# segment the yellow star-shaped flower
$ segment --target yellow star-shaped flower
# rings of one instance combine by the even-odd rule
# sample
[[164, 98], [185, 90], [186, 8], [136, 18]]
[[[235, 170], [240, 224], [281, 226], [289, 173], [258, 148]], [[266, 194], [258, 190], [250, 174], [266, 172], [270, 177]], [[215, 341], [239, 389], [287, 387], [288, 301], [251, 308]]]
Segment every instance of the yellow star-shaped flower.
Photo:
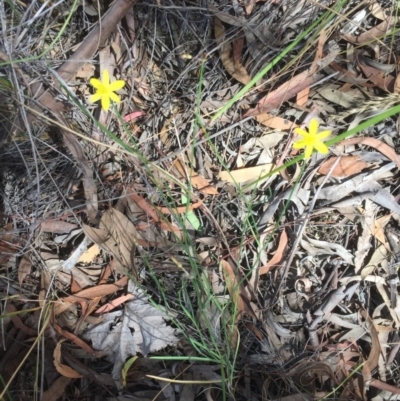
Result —
[[313, 118], [310, 122], [308, 132], [301, 128], [294, 128], [295, 133], [302, 137], [294, 142], [293, 148], [298, 149], [305, 148], [305, 159], [309, 159], [312, 153], [314, 148], [319, 152], [323, 154], [327, 154], [329, 150], [327, 146], [321, 141], [331, 135], [331, 131], [329, 130], [318, 132], [319, 124], [317, 119]]
[[120, 80], [115, 81], [110, 84], [110, 80], [108, 71], [104, 69], [103, 74], [103, 80], [101, 81], [95, 78], [90, 79], [90, 83], [96, 90], [95, 94], [90, 97], [90, 102], [95, 102], [101, 99], [101, 103], [102, 107], [105, 111], [108, 111], [110, 106], [110, 99], [118, 104], [120, 102], [120, 98], [114, 92], [124, 87], [125, 83], [124, 81]]

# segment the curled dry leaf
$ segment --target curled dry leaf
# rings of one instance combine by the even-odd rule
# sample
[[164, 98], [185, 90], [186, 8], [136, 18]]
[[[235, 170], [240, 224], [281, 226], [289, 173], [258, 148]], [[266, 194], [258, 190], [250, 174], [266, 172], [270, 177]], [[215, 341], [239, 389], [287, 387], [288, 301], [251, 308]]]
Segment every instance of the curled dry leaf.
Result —
[[244, 84], [249, 83], [251, 79], [247, 72], [245, 68], [242, 64], [234, 62], [231, 57], [231, 45], [225, 41], [225, 29], [220, 19], [216, 17], [215, 20], [215, 34], [216, 40], [219, 46], [219, 50], [222, 62], [225, 68], [230, 75], [238, 81]]
[[364, 44], [368, 42], [374, 42], [378, 39], [386, 34], [394, 25], [397, 21], [397, 18], [392, 17], [388, 17], [386, 20], [381, 23], [367, 31], [359, 35], [358, 37], [356, 36], [345, 34], [347, 35], [343, 35], [343, 38], [352, 43], [357, 44]]
[[65, 340], [60, 340], [54, 350], [53, 357], [54, 355], [54, 364], [56, 368], [57, 371], [63, 376], [69, 378], [81, 378], [84, 376], [79, 373], [70, 367], [61, 363], [61, 348], [62, 342]]
[[274, 255], [268, 263], [260, 268], [259, 275], [262, 275], [268, 273], [272, 268], [277, 266], [283, 260], [287, 248], [288, 238], [286, 233], [284, 229], [280, 237], [279, 242], [278, 248], [275, 253]]
[[[347, 177], [360, 172], [364, 169], [368, 167], [367, 163], [361, 160], [360, 156], [342, 156], [336, 166], [331, 173], [331, 176], [336, 177]], [[318, 170], [319, 174], [326, 175], [330, 172], [332, 167], [336, 162], [339, 157], [332, 157], [322, 163], [322, 164]]]
[[374, 148], [394, 162], [396, 162], [400, 168], [400, 159], [395, 150], [383, 142], [377, 139], [369, 137], [357, 137], [342, 141], [337, 144], [339, 146], [349, 146], [357, 144], [369, 146]]

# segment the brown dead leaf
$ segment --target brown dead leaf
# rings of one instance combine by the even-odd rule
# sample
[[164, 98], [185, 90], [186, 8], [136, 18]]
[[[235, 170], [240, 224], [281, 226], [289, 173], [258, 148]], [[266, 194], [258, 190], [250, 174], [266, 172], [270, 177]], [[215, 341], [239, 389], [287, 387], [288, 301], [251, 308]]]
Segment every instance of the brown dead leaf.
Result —
[[253, 310], [250, 305], [250, 301], [247, 294], [239, 275], [235, 270], [237, 270], [227, 261], [222, 259], [221, 265], [227, 287], [233, 301], [237, 307], [237, 309], [239, 312], [237, 318], [239, 320], [243, 312], [247, 313], [250, 316], [256, 318], [255, 314]]
[[84, 224], [83, 227], [86, 234], [106, 252], [114, 256], [116, 263], [115, 268], [123, 275], [125, 270], [131, 271], [134, 275], [138, 275], [132, 258], [140, 236], [131, 221], [118, 210], [110, 208], [103, 215], [100, 221], [100, 227], [97, 229]]
[[60, 340], [54, 350], [53, 357], [54, 355], [54, 364], [56, 368], [57, 371], [63, 376], [69, 378], [82, 378], [83, 376], [70, 367], [61, 363], [61, 348], [62, 342], [65, 340]]
[[71, 381], [71, 379], [63, 376], [62, 376], [53, 382], [53, 383], [43, 394], [42, 401], [56, 401], [61, 398], [64, 394], [67, 387]]
[[128, 294], [119, 297], [106, 304], [102, 306], [96, 310], [96, 314], [100, 314], [107, 313], [111, 311], [117, 307], [133, 298], [135, 296], [132, 294]]
[[29, 258], [25, 255], [24, 255], [20, 262], [18, 269], [18, 277], [20, 288], [22, 287], [22, 284], [26, 276], [30, 274], [31, 270], [32, 264]]
[[24, 323], [18, 314], [14, 313], [18, 311], [17, 310], [14, 305], [7, 301], [5, 309], [7, 313], [11, 314], [10, 317], [13, 324], [17, 329], [21, 330], [21, 331], [29, 336], [37, 336], [37, 331], [25, 325]]
[[81, 286], [73, 276], [72, 274], [71, 276], [70, 293], [73, 294], [77, 293], [82, 290], [82, 288]]
[[160, 211], [160, 212], [168, 215], [171, 214], [176, 214], [185, 213], [188, 211], [192, 211], [202, 206], [204, 202], [200, 201], [199, 201], [194, 203], [187, 206], [180, 206], [175, 208], [161, 207], [157, 207], [156, 209]]
[[[138, 206], [142, 209], [145, 214], [153, 219], [155, 223], [159, 225], [161, 229], [172, 232], [182, 232], [177, 226], [172, 223], [168, 223], [162, 220], [159, 216], [155, 208], [151, 205], [142, 197], [134, 192], [129, 195]], [[144, 229], [142, 225], [137, 228]], [[133, 191], [135, 190], [132, 188], [130, 189]], [[146, 223], [146, 229], [148, 226]]]
[[98, 297], [101, 297], [112, 294], [124, 288], [127, 284], [130, 279], [126, 276], [125, 276], [113, 284], [106, 284], [100, 285], [93, 287], [87, 288], [72, 295], [62, 298], [63, 302], [75, 302], [81, 300], [94, 299]]
[[298, 127], [298, 125], [290, 121], [280, 117], [267, 113], [263, 113], [254, 117], [260, 123], [264, 125], [273, 129], [285, 130], [289, 130]]
[[203, 177], [199, 175], [188, 167], [184, 165], [182, 161], [177, 158], [174, 162], [174, 166], [178, 171], [181, 176], [186, 179], [189, 178], [191, 182], [192, 186], [201, 192], [208, 195], [217, 195], [219, 194], [217, 190], [214, 186], [209, 184], [208, 180]]
[[[65, 330], [63, 330], [57, 323], [53, 323], [53, 328], [62, 336], [71, 341], [80, 347], [91, 355], [96, 355], [96, 351], [91, 348], [87, 343], [78, 337], [73, 333], [69, 331]], [[69, 377], [71, 376], [67, 376], [65, 377]], [[61, 343], [60, 346], [61, 348]]]
[[395, 85], [396, 78], [391, 75], [385, 75], [385, 73], [377, 69], [362, 62], [364, 57], [360, 55], [357, 56], [358, 63], [360, 67], [365, 75], [371, 82], [384, 91], [391, 93], [393, 93]]
[[238, 81], [246, 85], [251, 79], [246, 70], [244, 66], [240, 63], [235, 63], [231, 58], [231, 45], [225, 41], [225, 29], [220, 19], [217, 16], [215, 19], [215, 34], [216, 40], [219, 46], [219, 51], [221, 58], [221, 60], [227, 72], [234, 78]]
[[252, 167], [245, 168], [228, 172], [229, 171], [222, 171], [219, 175], [219, 179], [231, 183], [243, 183], [251, 181], [254, 181], [258, 179], [262, 176], [270, 172], [274, 166], [271, 162], [263, 165]]
[[[364, 169], [368, 167], [367, 163], [361, 160], [359, 156], [341, 156], [339, 161], [334, 169], [331, 173], [331, 176], [336, 177], [346, 177], [360, 172]], [[338, 157], [332, 157], [322, 163], [317, 172], [323, 175], [327, 175], [331, 170], [332, 166], [337, 162]]]
[[279, 240], [278, 248], [275, 253], [271, 259], [266, 265], [261, 267], [259, 271], [260, 276], [267, 273], [274, 267], [275, 267], [281, 263], [285, 256], [286, 251], [288, 242], [288, 238], [286, 233], [285, 230], [283, 230]]
[[338, 143], [337, 146], [349, 146], [357, 144], [369, 146], [374, 148], [381, 153], [387, 157], [391, 160], [397, 163], [400, 168], [400, 159], [392, 147], [377, 139], [369, 137], [357, 137], [355, 138], [347, 139]]
[[296, 99], [296, 104], [300, 106], [304, 106], [307, 104], [309, 96], [310, 91], [310, 87], [306, 87], [297, 94]]
[[367, 322], [369, 329], [368, 331], [370, 335], [371, 339], [371, 349], [367, 360], [363, 366], [363, 377], [365, 385], [369, 386], [368, 385], [372, 378], [371, 372], [378, 366], [378, 362], [381, 349], [380, 343], [377, 331], [374, 325], [373, 321], [368, 314], [367, 310], [361, 309], [361, 314]]
[[314, 74], [310, 75], [310, 71], [306, 70], [291, 79], [275, 90], [270, 92], [258, 102], [256, 107], [247, 111], [243, 117], [254, 116], [268, 112], [281, 106], [285, 101], [290, 99], [296, 95], [305, 88], [317, 82], [322, 78], [322, 74]]
[[[324, 52], [323, 48], [327, 38], [325, 30], [322, 30], [319, 39], [316, 53], [311, 69], [311, 73], [318, 72], [319, 68], [318, 66], [318, 62], [323, 58]], [[302, 90], [297, 93], [296, 99], [296, 103], [300, 106], [305, 106], [307, 103], [310, 90], [310, 89], [309, 85]]]

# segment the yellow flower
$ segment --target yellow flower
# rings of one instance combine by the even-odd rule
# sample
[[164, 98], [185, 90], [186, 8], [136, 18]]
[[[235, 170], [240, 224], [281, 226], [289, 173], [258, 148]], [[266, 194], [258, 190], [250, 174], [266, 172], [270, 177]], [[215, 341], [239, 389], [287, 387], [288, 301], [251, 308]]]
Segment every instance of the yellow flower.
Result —
[[301, 128], [294, 128], [295, 133], [302, 137], [293, 143], [293, 148], [298, 149], [305, 148], [305, 159], [310, 158], [314, 148], [319, 152], [325, 154], [329, 153], [328, 147], [321, 141], [331, 135], [331, 131], [329, 130], [318, 132], [319, 124], [317, 119], [313, 118], [310, 122], [308, 132]]
[[110, 104], [110, 99], [117, 103], [120, 103], [120, 98], [114, 92], [124, 87], [125, 82], [121, 80], [117, 80], [110, 84], [109, 74], [107, 70], [103, 70], [103, 80], [101, 81], [95, 78], [90, 79], [90, 83], [96, 90], [95, 94], [90, 97], [90, 102], [95, 102], [101, 99], [101, 103], [102, 107], [105, 111], [108, 111]]

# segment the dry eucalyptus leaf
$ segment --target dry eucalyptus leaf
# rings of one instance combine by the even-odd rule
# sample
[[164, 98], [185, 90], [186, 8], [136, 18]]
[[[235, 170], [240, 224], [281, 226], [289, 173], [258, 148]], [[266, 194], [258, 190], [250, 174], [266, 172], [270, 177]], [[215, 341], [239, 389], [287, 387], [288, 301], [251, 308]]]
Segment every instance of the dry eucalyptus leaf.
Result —
[[136, 294], [135, 298], [125, 304], [123, 311], [118, 311], [106, 314], [103, 321], [99, 324], [89, 327], [83, 335], [84, 339], [92, 341], [93, 348], [109, 352], [105, 358], [114, 364], [112, 375], [115, 381], [121, 379], [121, 369], [126, 359], [139, 353], [145, 356], [150, 353], [158, 351], [170, 345], [176, 345], [179, 340], [175, 335], [175, 329], [166, 324], [168, 317], [161, 307], [157, 308], [150, 304], [145, 294], [130, 281], [128, 292]]
[[330, 172], [332, 177], [345, 177], [356, 174], [360, 172], [369, 166], [366, 162], [362, 161], [359, 156], [342, 156], [339, 161], [331, 173], [331, 168], [335, 163], [338, 157], [333, 157], [323, 162], [321, 166], [318, 170], [319, 174], [326, 175]]
[[258, 166], [245, 168], [228, 172], [229, 171], [222, 171], [219, 176], [219, 179], [226, 181], [230, 183], [244, 183], [257, 180], [258, 179], [272, 170], [274, 164], [271, 163]]
[[60, 340], [54, 350], [53, 357], [54, 355], [54, 364], [56, 368], [57, 371], [63, 376], [69, 378], [82, 378], [83, 376], [70, 367], [61, 363], [61, 345], [64, 340]]
[[220, 19], [216, 17], [215, 20], [215, 35], [217, 42], [219, 46], [219, 51], [221, 58], [222, 63], [229, 74], [238, 81], [244, 84], [250, 83], [251, 78], [248, 74], [246, 69], [242, 64], [234, 62], [231, 57], [231, 45], [225, 41], [225, 29]]

